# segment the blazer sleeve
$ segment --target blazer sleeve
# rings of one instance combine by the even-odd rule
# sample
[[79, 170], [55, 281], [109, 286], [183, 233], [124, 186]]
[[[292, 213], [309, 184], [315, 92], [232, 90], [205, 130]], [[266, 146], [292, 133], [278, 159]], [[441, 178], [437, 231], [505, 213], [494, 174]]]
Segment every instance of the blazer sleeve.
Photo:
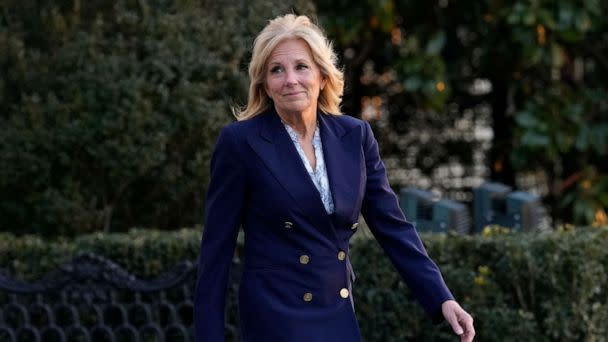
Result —
[[361, 212], [372, 233], [379, 243], [429, 317], [436, 322], [443, 320], [441, 308], [442, 303], [453, 298], [443, 279], [437, 266], [429, 257], [418, 235], [414, 225], [407, 221], [398, 203], [398, 199], [389, 185], [384, 165], [380, 158], [378, 145], [369, 124], [365, 122], [363, 145], [366, 166], [367, 178]]
[[210, 341], [215, 342], [224, 340], [225, 323], [224, 318], [226, 291], [228, 284], [229, 272], [232, 261], [239, 229], [241, 224], [246, 188], [246, 177], [243, 170], [243, 166], [238, 158], [235, 137], [230, 125], [223, 128], [220, 134], [211, 160], [210, 179], [205, 205], [204, 226], [201, 244], [195, 293], [194, 311], [195, 339], [198, 342]]

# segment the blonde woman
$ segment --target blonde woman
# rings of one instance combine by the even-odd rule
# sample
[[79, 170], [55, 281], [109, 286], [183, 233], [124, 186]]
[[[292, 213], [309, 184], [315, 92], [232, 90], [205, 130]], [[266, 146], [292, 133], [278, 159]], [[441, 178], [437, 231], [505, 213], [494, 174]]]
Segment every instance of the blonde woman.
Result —
[[196, 341], [224, 341], [225, 292], [238, 231], [241, 226], [245, 233], [244, 268], [239, 291], [239, 313], [243, 341], [334, 342], [352, 342], [362, 340], [355, 315], [352, 288], [355, 277], [349, 258], [349, 239], [357, 232], [360, 213], [392, 262], [430, 317], [435, 320], [446, 319], [463, 341], [472, 341], [475, 333], [471, 316], [460, 307], [446, 286], [437, 267], [428, 256], [413, 225], [406, 220], [390, 187], [372, 130], [366, 122], [341, 114], [339, 107], [344, 84], [331, 44], [319, 28], [304, 16], [286, 15], [272, 19], [255, 40], [252, 57], [249, 67], [250, 84], [248, 104], [237, 113], [238, 121], [225, 127], [219, 136], [211, 165], [211, 177], [206, 203], [205, 218], [195, 298]]

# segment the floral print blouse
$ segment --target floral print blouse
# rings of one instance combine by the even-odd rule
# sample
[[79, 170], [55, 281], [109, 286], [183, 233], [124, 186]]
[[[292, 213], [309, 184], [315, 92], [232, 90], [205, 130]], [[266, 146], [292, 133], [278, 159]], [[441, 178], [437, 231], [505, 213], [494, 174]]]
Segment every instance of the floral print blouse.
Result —
[[326, 166], [325, 164], [318, 122], [314, 133], [312, 142], [316, 160], [316, 168], [313, 170], [298, 140], [298, 133], [288, 125], [284, 123], [284, 125], [295, 146], [298, 153], [306, 169], [319, 193], [327, 214], [332, 214], [334, 211], [334, 205], [329, 186]]

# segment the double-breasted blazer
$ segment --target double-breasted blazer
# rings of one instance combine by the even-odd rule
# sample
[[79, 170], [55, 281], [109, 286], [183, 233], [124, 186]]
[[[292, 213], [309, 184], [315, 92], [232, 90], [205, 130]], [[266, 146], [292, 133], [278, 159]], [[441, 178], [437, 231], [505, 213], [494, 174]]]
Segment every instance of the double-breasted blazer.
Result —
[[360, 341], [361, 337], [354, 312], [351, 289], [354, 274], [349, 258], [349, 240], [358, 229], [358, 220], [361, 213], [370, 229], [404, 280], [430, 317], [441, 316], [441, 304], [452, 297], [437, 267], [428, 256], [412, 223], [406, 220], [389, 185], [376, 140], [368, 123], [345, 115], [336, 116], [319, 113], [318, 120], [325, 162], [335, 211], [333, 215], [327, 215], [319, 194], [282, 122], [273, 109], [253, 118], [229, 124], [220, 133], [211, 162], [211, 177], [206, 200], [204, 226], [195, 293], [195, 333], [197, 341], [224, 341], [224, 309], [228, 277], [239, 228], [245, 230], [244, 267], [238, 295], [241, 334], [243, 341], [287, 341], [291, 342]]

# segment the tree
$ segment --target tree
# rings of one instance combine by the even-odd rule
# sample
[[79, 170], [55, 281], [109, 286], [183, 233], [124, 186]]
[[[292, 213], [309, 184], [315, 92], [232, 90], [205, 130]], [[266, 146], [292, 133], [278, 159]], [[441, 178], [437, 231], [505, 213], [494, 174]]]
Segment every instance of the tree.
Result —
[[[557, 220], [591, 223], [606, 216], [603, 210], [608, 204], [608, 183], [605, 162], [608, 130], [605, 99], [608, 58], [606, 4], [599, 1], [588, 1], [583, 6], [572, 0], [550, 1], [519, 1], [508, 3], [495, 1], [473, 2], [390, 0], [375, 2], [361, 1], [357, 3], [316, 0], [322, 20], [341, 51], [349, 79], [344, 107], [356, 115], [365, 115], [369, 106], [373, 116], [379, 116], [376, 125], [384, 155], [396, 155], [402, 167], [420, 169], [425, 174], [432, 174], [443, 163], [453, 160], [470, 166], [471, 151], [481, 143], [471, 139], [449, 140], [442, 134], [470, 115], [475, 120], [484, 120], [483, 108], [490, 108], [493, 137], [486, 164], [490, 172], [489, 179], [523, 187], [521, 180], [527, 174], [536, 174], [536, 189], [547, 189], [545, 198]], [[424, 131], [425, 139], [412, 137], [411, 131]], [[440, 184], [429, 185], [449, 193], [450, 189]], [[465, 167], [465, 174], [473, 171]]]
[[152, 226], [162, 228], [177, 228], [201, 223], [210, 156], [219, 128], [231, 120], [231, 106], [244, 101], [246, 86], [245, 65], [252, 39], [269, 18], [297, 7], [309, 10], [305, 1], [280, 1], [251, 4], [239, 1], [224, 2], [168, 1], [60, 1], [44, 3], [26, 0], [5, 2], [0, 13], [0, 204], [1, 228], [23, 233], [68, 234], [100, 230], [122, 230], [132, 226]]

